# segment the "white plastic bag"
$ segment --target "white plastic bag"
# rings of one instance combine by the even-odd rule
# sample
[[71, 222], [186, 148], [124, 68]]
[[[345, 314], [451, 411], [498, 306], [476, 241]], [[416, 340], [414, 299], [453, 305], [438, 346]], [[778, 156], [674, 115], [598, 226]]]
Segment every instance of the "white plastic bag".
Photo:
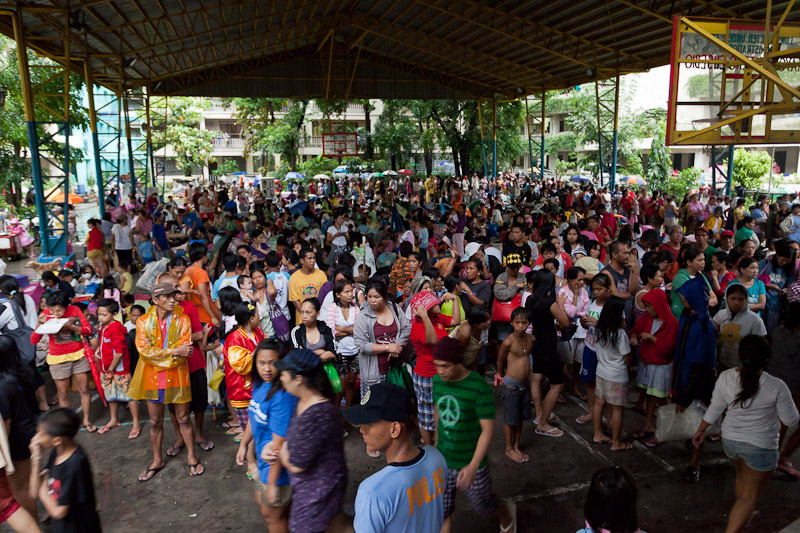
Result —
[[699, 426], [705, 413], [705, 406], [700, 402], [696, 400], [681, 413], [676, 413], [676, 404], [668, 404], [658, 408], [656, 414], [657, 416], [655, 437], [661, 442], [685, 440], [693, 437]]
[[1, 258], [0, 260], [0, 276], [4, 275], [7, 267], [7, 265]]
[[165, 258], [160, 260], [155, 261], [148, 264], [144, 267], [143, 272], [136, 285], [140, 289], [149, 293], [155, 284], [155, 281], [160, 274], [166, 271], [168, 262]]

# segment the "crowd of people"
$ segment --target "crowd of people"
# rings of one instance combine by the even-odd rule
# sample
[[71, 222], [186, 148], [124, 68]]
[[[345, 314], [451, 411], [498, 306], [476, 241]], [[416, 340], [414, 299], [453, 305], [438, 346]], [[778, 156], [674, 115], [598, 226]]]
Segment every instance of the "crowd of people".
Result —
[[[0, 518], [19, 531], [37, 531], [38, 499], [59, 531], [99, 531], [88, 457], [73, 439], [79, 429], [102, 435], [119, 427], [126, 411], [132, 420], [129, 440], [141, 436], [140, 403], [145, 404], [153, 457], [137, 478], [148, 483], [164, 468], [165, 409], [175, 430], [166, 457], [186, 454], [188, 476], [208, 475], [200, 453], [215, 449], [204, 428], [208, 403], [225, 405], [231, 417], [223, 429], [237, 443], [235, 457], [253, 483], [254, 497], [270, 531], [451, 531], [456, 492], [464, 492], [476, 513], [495, 517], [502, 532], [517, 531], [516, 506], [495, 496], [487, 457], [497, 414], [492, 384], [501, 392], [507, 461], [529, 462], [533, 439], [563, 437], [559, 408], [570, 396], [589, 409], [574, 422], [592, 425], [592, 440], [616, 453], [632, 449], [635, 440], [657, 448], [657, 411], [665, 406], [678, 412], [702, 406], [705, 418], [693, 437], [690, 464], [681, 477], [687, 482], [700, 482], [700, 461], [705, 440], [719, 440], [736, 470], [736, 492], [726, 531], [735, 532], [758, 518], [757, 502], [775, 469], [800, 478], [790, 459], [799, 446], [800, 358], [800, 203], [786, 196], [773, 203], [765, 196], [732, 199], [703, 190], [678, 199], [662, 193], [544, 181], [504, 173], [499, 179], [438, 177], [361, 180], [348, 177], [278, 190], [238, 183], [186, 189], [169, 197], [131, 195], [125, 203], [108, 200], [103, 217], [89, 220], [85, 260], [43, 273], [38, 302], [10, 276], [0, 276], [0, 410], [8, 437], [0, 435]], [[587, 497], [585, 532], [637, 532], [637, 484], [623, 467], [597, 471]], [[383, 458], [388, 466], [359, 484], [353, 518], [342, 513], [348, 478], [343, 446], [351, 426], [358, 427], [365, 443], [364, 460]], [[90, 417], [92, 374], [109, 405], [109, 421], [98, 427]], [[631, 409], [646, 415], [640, 430], [625, 434], [622, 421]], [[55, 398], [47, 398], [44, 368], [58, 390]], [[75, 388], [80, 396], [80, 416], [69, 408]], [[705, 434], [722, 417], [721, 436]]]

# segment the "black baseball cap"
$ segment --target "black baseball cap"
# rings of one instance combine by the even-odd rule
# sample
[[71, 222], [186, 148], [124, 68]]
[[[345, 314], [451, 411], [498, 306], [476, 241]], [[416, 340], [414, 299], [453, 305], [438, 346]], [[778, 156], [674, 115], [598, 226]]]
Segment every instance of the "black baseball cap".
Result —
[[362, 399], [360, 404], [343, 410], [343, 414], [350, 423], [357, 426], [376, 422], [380, 420], [403, 422], [411, 421], [414, 411], [413, 403], [409, 394], [404, 388], [397, 385], [386, 383], [379, 383], [370, 387]]
[[312, 351], [307, 349], [293, 349], [283, 358], [278, 360], [273, 366], [278, 370], [291, 370], [296, 373], [303, 373], [311, 370], [322, 364], [319, 356]]

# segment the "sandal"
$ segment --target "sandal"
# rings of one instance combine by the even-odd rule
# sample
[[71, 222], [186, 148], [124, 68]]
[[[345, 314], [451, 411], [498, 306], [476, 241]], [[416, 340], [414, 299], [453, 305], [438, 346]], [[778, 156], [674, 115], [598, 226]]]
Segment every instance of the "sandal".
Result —
[[141, 432], [141, 428], [137, 429], [133, 429], [129, 432], [128, 439], [130, 440], [138, 438]]
[[[188, 465], [190, 469], [190, 474], [189, 472], [190, 477], [195, 477], [199, 476], [203, 474], [205, 470], [201, 463], [197, 462], [199, 463], [192, 464], [188, 464]], [[201, 469], [198, 473], [198, 466]]]
[[[95, 425], [91, 424], [85, 424], [81, 427], [84, 429], [89, 433], [94, 433], [98, 431], [98, 429]], [[89, 429], [92, 428], [94, 429]]]
[[655, 432], [653, 431], [648, 431], [642, 430], [632, 434], [631, 437], [637, 440], [644, 439], [654, 436]]
[[138, 481], [141, 482], [146, 482], [152, 479], [159, 472], [165, 468], [165, 465], [154, 468], [147, 467], [145, 471], [139, 476]]
[[243, 433], [245, 432], [239, 432], [233, 437], [233, 441], [236, 443], [241, 443], [241, 442], [243, 438]]
[[545, 431], [537, 429], [535, 430], [535, 434], [550, 437], [556, 437], [554, 438], [562, 437], [564, 433], [563, 431], [554, 427], [549, 430]]
[[591, 419], [586, 419], [585, 417], [589, 416], [589, 413], [586, 413], [575, 418], [575, 422], [580, 425], [586, 424], [587, 423], [591, 421]]
[[97, 430], [97, 433], [101, 435], [107, 433], [116, 428], [120, 427], [121, 423], [116, 423], [116, 424], [109, 426], [104, 426]]
[[225, 432], [225, 435], [232, 436], [234, 436], [243, 433], [240, 426], [237, 425], [229, 429]]
[[633, 448], [633, 444], [630, 442], [624, 442], [626, 443], [622, 443], [622, 447], [620, 448], [614, 449], [612, 446], [611, 451], [613, 452], [624, 451], [629, 450]]
[[257, 478], [258, 472], [258, 471], [254, 472], [247, 472], [246, 475], [247, 479], [254, 482], [259, 481], [258, 476]]
[[207, 439], [202, 440], [204, 441], [197, 441], [196, 444], [204, 451], [210, 451], [214, 449], [214, 442]]
[[228, 430], [235, 428], [239, 428], [241, 426], [238, 424], [232, 424], [229, 422], [224, 422], [221, 426], [223, 429]]
[[183, 444], [177, 447], [173, 446], [171, 446], [167, 449], [166, 455], [169, 457], [174, 457], [178, 456], [185, 447], [185, 445]]

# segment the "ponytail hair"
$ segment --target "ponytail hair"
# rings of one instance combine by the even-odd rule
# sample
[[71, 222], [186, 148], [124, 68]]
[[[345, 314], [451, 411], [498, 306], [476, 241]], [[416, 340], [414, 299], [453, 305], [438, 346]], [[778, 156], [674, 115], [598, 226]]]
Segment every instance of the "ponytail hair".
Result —
[[739, 355], [742, 362], [742, 366], [740, 370], [740, 380], [742, 389], [734, 400], [733, 404], [739, 403], [745, 409], [745, 402], [752, 399], [757, 393], [759, 389], [760, 372], [767, 368], [771, 355], [771, 348], [765, 337], [754, 335], [747, 335], [739, 342]]
[[11, 300], [13, 300], [20, 308], [23, 314], [27, 312], [24, 294], [21, 290], [17, 281], [12, 275], [2, 275], [0, 278], [0, 292]]

